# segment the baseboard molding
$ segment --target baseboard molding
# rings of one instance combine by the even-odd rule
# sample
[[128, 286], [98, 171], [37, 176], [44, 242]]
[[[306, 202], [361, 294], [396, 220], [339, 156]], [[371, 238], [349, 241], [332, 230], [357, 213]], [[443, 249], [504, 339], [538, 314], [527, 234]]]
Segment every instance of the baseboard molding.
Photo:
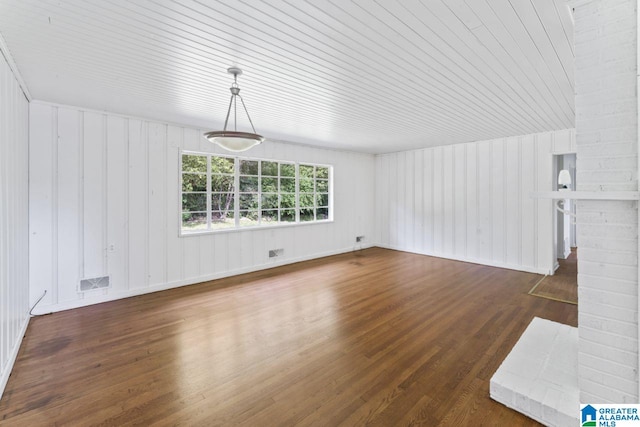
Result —
[[[281, 266], [354, 251], [354, 247], [348, 247], [306, 256], [291, 258], [223, 272], [154, 285], [147, 287], [110, 293], [100, 290], [98, 295], [87, 295], [91, 292], [86, 292], [83, 299], [36, 307], [33, 311], [33, 315], [42, 315], [101, 303], [180, 287], [242, 274], [273, 268]], [[453, 260], [494, 267], [546, 275], [551, 274], [549, 270], [533, 268], [525, 266], [493, 262], [481, 259], [454, 256], [436, 253], [427, 253], [410, 251], [404, 248], [372, 243], [359, 246], [356, 249], [364, 249], [376, 246], [382, 248]]]
[[10, 376], [18, 354], [31, 317], [27, 314], [26, 318], [24, 320], [20, 330], [19, 334], [15, 343], [10, 353], [6, 364], [0, 373], [0, 399], [1, 399], [7, 384]]
[[253, 266], [213, 274], [194, 277], [177, 281], [153, 285], [148, 287], [109, 293], [104, 293], [105, 290], [90, 291], [100, 293], [97, 295], [87, 295], [91, 292], [86, 292], [83, 299], [76, 300], [49, 305], [37, 306], [33, 311], [33, 315], [42, 315], [101, 303], [176, 288], [247, 273], [274, 268], [286, 265], [339, 254], [372, 247], [377, 245], [369, 244], [355, 247], [342, 248], [337, 250], [327, 251], [306, 256], [291, 258], [286, 258], [279, 261], [275, 261]]
[[434, 253], [415, 251], [407, 250], [406, 248], [396, 247], [391, 245], [377, 244], [375, 246], [388, 249], [430, 256], [440, 258], [453, 260], [494, 267], [539, 274], [546, 275], [552, 274], [552, 272], [548, 269], [525, 266], [514, 264], [495, 262], [489, 260], [465, 257], [460, 257], [448, 254]]

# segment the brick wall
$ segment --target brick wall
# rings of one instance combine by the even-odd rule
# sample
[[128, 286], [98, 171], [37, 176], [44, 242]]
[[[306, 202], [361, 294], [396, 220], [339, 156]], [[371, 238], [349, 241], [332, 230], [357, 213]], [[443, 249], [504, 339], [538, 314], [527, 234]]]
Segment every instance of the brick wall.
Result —
[[[578, 218], [577, 222], [579, 306], [579, 385], [582, 403], [638, 402], [638, 202], [616, 201], [580, 201], [578, 205]], [[637, 141], [637, 27], [636, 0], [573, 1], [575, 24], [575, 53], [577, 157], [577, 191], [634, 191], [638, 190]]]

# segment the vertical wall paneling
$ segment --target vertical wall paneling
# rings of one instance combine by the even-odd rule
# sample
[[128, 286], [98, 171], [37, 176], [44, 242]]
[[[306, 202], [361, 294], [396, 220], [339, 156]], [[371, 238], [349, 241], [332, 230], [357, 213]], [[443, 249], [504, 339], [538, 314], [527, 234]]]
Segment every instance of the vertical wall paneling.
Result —
[[[29, 170], [40, 172], [30, 174], [29, 205], [29, 224], [31, 231], [29, 235], [29, 246], [30, 258], [34, 261], [29, 264], [30, 291], [32, 296], [41, 296], [46, 289], [47, 293], [40, 304], [49, 305], [54, 301], [53, 289], [57, 287], [51, 285], [57, 281], [56, 261], [57, 245], [53, 224], [56, 222], [55, 215], [57, 179], [57, 131], [55, 127], [57, 110], [32, 104], [30, 108], [30, 116], [35, 117], [35, 121], [50, 124], [46, 126], [30, 126], [30, 145]], [[30, 302], [35, 302], [32, 297]]]
[[[190, 236], [183, 239], [183, 251], [181, 255], [184, 266], [184, 272], [190, 272], [198, 278], [201, 274], [200, 269], [201, 259], [199, 253], [201, 236]], [[184, 128], [183, 131], [183, 150], [198, 151], [200, 148], [200, 138], [197, 130]], [[236, 259], [239, 257], [239, 248], [235, 245], [232, 247], [227, 247], [230, 257]], [[228, 267], [232, 269], [236, 269], [240, 267], [241, 263], [239, 262]]]
[[[392, 209], [411, 217], [406, 223], [413, 226], [401, 235], [396, 233], [397, 227], [392, 216], [379, 216], [378, 233], [380, 246], [540, 273], [550, 273], [553, 268], [552, 225], [553, 209], [550, 201], [537, 201], [531, 197], [532, 192], [552, 190], [552, 153], [556, 146], [570, 149], [574, 131], [562, 131], [439, 147], [378, 156], [377, 171], [379, 182], [387, 182], [387, 186], [376, 185], [376, 202], [380, 206], [390, 205]], [[394, 196], [392, 189], [401, 184], [406, 185], [395, 173], [411, 163], [417, 168], [411, 172], [421, 188], [419, 192], [405, 193], [403, 197]], [[408, 235], [417, 236], [422, 233], [425, 237], [423, 245], [415, 245], [416, 241], [403, 237]], [[406, 198], [411, 193], [413, 200]]]
[[444, 253], [444, 193], [443, 170], [444, 166], [443, 161], [443, 147], [436, 147], [433, 152], [433, 194], [432, 198], [433, 202], [433, 213], [434, 211], [433, 222], [434, 250], [440, 253]]
[[414, 157], [413, 179], [414, 191], [414, 212], [416, 213], [415, 218], [414, 247], [415, 251], [420, 252], [424, 251], [424, 201], [423, 197], [424, 191], [424, 176], [425, 172], [423, 152], [419, 152]]
[[[381, 224], [389, 224], [389, 205], [388, 201], [378, 197], [375, 200], [377, 205], [375, 222], [376, 232], [376, 242], [381, 241], [389, 241], [389, 227], [381, 227]], [[389, 183], [389, 156], [376, 156], [376, 170], [375, 174], [376, 184], [375, 188], [383, 194], [390, 194]]]
[[529, 196], [535, 189], [536, 170], [535, 169], [535, 141], [532, 135], [521, 137], [521, 148], [520, 167], [521, 187], [519, 193], [522, 218], [521, 229], [522, 241], [521, 248], [522, 260], [521, 258], [522, 265], [528, 268], [533, 268], [535, 265], [537, 238], [537, 224], [535, 210], [536, 201]]
[[492, 259], [498, 262], [505, 262], [505, 227], [506, 223], [505, 218], [508, 213], [505, 206], [505, 195], [506, 183], [504, 178], [505, 172], [505, 165], [504, 150], [505, 144], [499, 141], [491, 141], [491, 168], [489, 172], [491, 175], [491, 210], [492, 234], [491, 238], [492, 244]]
[[454, 196], [454, 203], [455, 209], [453, 215], [453, 219], [455, 226], [453, 253], [464, 253], [466, 242], [466, 178], [466, 166], [465, 162], [466, 144], [459, 144], [454, 146], [453, 160], [454, 162], [454, 169], [453, 186], [456, 190]]
[[106, 196], [104, 192], [104, 182], [105, 174], [104, 167], [105, 155], [105, 115], [94, 113], [85, 113], [82, 128], [83, 134], [79, 143], [82, 144], [80, 164], [82, 180], [81, 204], [82, 208], [82, 265], [81, 278], [90, 278], [104, 276], [106, 268], [105, 262], [106, 246], [104, 241]]
[[[31, 106], [33, 166], [38, 165], [38, 173], [32, 173], [32, 193], [34, 201], [30, 216], [36, 232], [31, 239], [39, 245], [32, 252], [31, 262], [44, 268], [43, 274], [34, 274], [30, 289], [35, 293], [47, 288], [48, 296], [36, 309], [35, 313], [50, 312], [203, 281], [305, 259], [353, 250], [356, 235], [366, 235], [365, 246], [374, 244], [375, 182], [384, 183], [380, 188], [391, 188], [387, 182], [376, 177], [376, 158], [372, 155], [340, 152], [271, 141], [253, 149], [249, 156], [302, 162], [330, 164], [334, 165], [334, 222], [267, 229], [244, 230], [180, 237], [179, 154], [181, 149], [220, 153], [220, 149], [204, 140], [201, 130], [109, 114], [86, 111], [77, 108], [34, 102]], [[111, 289], [78, 293], [78, 282], [82, 275], [109, 275], [113, 281]], [[406, 215], [394, 224], [394, 233], [407, 237], [414, 229], [403, 224], [413, 212], [389, 212], [398, 205], [385, 202], [380, 205], [382, 219]], [[414, 203], [414, 167], [410, 172], [394, 165], [393, 173], [409, 185], [402, 193], [402, 199]], [[268, 259], [268, 249], [284, 248], [284, 255], [278, 259]], [[407, 162], [415, 163], [412, 156], [403, 154]]]
[[403, 192], [407, 208], [404, 213], [401, 226], [403, 230], [404, 238], [411, 250], [415, 252], [415, 236], [414, 229], [415, 225], [414, 218], [415, 206], [414, 179], [414, 168], [415, 164], [413, 156], [409, 156], [409, 153], [404, 153], [403, 159], [404, 163], [403, 171], [404, 179]]
[[493, 259], [492, 247], [493, 245], [493, 227], [492, 202], [493, 198], [492, 171], [494, 167], [492, 156], [492, 141], [478, 143], [477, 150], [478, 165], [477, 172], [477, 183], [478, 195], [477, 199], [478, 213], [477, 236], [477, 257], [480, 259], [485, 259], [489, 260]]
[[[29, 319], [29, 247], [30, 242], [29, 229], [29, 183], [28, 179], [29, 161], [29, 146], [28, 135], [29, 129], [28, 102], [23, 93], [19, 83], [1, 52], [0, 53], [0, 397], [6, 385]], [[51, 166], [46, 157], [38, 156], [37, 161], [45, 170]], [[50, 279], [43, 275], [38, 277], [39, 291], [46, 285], [42, 281]], [[50, 235], [44, 234], [41, 239], [44, 245], [50, 244]], [[49, 188], [43, 188], [39, 195], [44, 199], [49, 192]], [[39, 206], [46, 208], [49, 200], [42, 200]], [[50, 269], [50, 264], [46, 264], [42, 267], [45, 271]], [[45, 187], [50, 186], [50, 181], [42, 182]], [[44, 217], [41, 221], [46, 222], [51, 218]]]
[[[179, 237], [178, 228], [181, 222], [180, 179], [180, 163], [179, 154], [182, 146], [183, 130], [181, 127], [169, 125], [167, 129], [167, 138], [165, 159], [166, 163], [166, 167], [164, 171], [165, 181], [165, 204], [164, 208], [166, 221], [164, 232], [166, 248], [166, 278], [167, 282], [172, 283], [184, 279], [182, 256], [184, 239]], [[214, 252], [217, 254], [226, 248], [216, 246], [217, 239], [212, 239], [215, 247]], [[219, 269], [216, 256], [214, 262], [215, 267], [214, 271], [223, 271], [226, 269]]]
[[159, 123], [151, 122], [149, 126], [149, 131], [147, 152], [148, 166], [148, 208], [147, 219], [148, 265], [149, 284], [153, 285], [165, 283], [167, 279], [166, 262], [166, 222], [167, 212], [165, 199], [167, 195], [166, 180], [166, 158], [167, 150], [166, 146], [167, 126]]
[[516, 137], [505, 140], [506, 160], [505, 181], [507, 185], [505, 192], [506, 206], [507, 215], [505, 219], [506, 223], [506, 264], [511, 265], [521, 265], [521, 248], [522, 242], [520, 225], [522, 221], [521, 214], [520, 169], [520, 139]]
[[397, 234], [398, 200], [398, 194], [396, 188], [398, 183], [397, 176], [398, 163], [396, 159], [397, 154], [391, 154], [388, 156], [389, 160], [388, 176], [381, 179], [386, 178], [387, 182], [389, 183], [387, 197], [380, 200], [387, 200], [386, 207], [388, 213], [387, 217], [389, 222], [385, 226], [389, 233], [389, 241], [390, 245], [397, 245], [399, 241]]
[[454, 215], [455, 187], [453, 187], [455, 170], [454, 171], [453, 146], [445, 146], [443, 149], [443, 166], [442, 171], [443, 193], [443, 253], [453, 255], [455, 226]]
[[[554, 217], [553, 201], [546, 199], [536, 199], [537, 209], [537, 252], [536, 257], [538, 265], [555, 264], [554, 254], [546, 249], [554, 244], [553, 229], [553, 215]], [[548, 189], [552, 188], [553, 182], [553, 175], [552, 134], [546, 133], [537, 136], [536, 167], [536, 189]], [[563, 138], [571, 140], [571, 134], [566, 134]], [[552, 221], [545, 221], [542, 219], [551, 217]]]
[[74, 109], [64, 108], [58, 108], [58, 115], [57, 192], [57, 233], [58, 285], [54, 295], [58, 303], [76, 299], [79, 280], [83, 270], [81, 248], [83, 244], [81, 219], [83, 214], [81, 202], [82, 196], [82, 170], [81, 119], [82, 113]]
[[147, 135], [148, 123], [141, 120], [131, 119], [128, 122], [128, 243], [128, 288], [133, 289], [146, 287], [148, 283], [148, 242], [147, 238], [148, 230], [147, 215], [148, 197], [146, 197], [148, 185], [148, 174]]
[[478, 259], [477, 249], [478, 243], [477, 233], [479, 220], [477, 191], [478, 183], [478, 149], [477, 144], [466, 144], [466, 168], [467, 172], [466, 191], [467, 196], [466, 205], [467, 242], [465, 250], [466, 256], [470, 259]]
[[128, 172], [128, 149], [127, 145], [128, 135], [127, 120], [120, 117], [108, 117], [106, 123], [106, 173], [105, 178], [106, 186], [106, 196], [107, 214], [105, 232], [107, 237], [105, 241], [107, 258], [104, 274], [109, 273], [112, 287], [121, 291], [127, 290], [128, 278], [127, 260], [128, 256], [128, 246], [127, 242], [128, 230], [127, 222], [128, 214], [127, 180]]
[[[424, 186], [425, 191], [423, 200], [425, 204], [425, 219], [424, 223], [425, 225], [425, 253], [433, 253], [434, 249], [434, 236], [435, 232], [433, 187], [432, 183], [434, 182], [434, 163], [433, 154], [434, 150], [423, 150], [425, 167]], [[384, 199], [384, 194], [377, 197], [380, 197]]]

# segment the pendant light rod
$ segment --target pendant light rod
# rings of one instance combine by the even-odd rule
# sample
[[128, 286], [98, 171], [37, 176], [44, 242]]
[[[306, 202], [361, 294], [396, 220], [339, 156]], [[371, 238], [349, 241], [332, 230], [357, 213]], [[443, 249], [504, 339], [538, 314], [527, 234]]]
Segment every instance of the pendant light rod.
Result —
[[250, 124], [254, 133], [256, 133], [255, 128], [249, 114], [243, 99], [242, 96], [238, 95], [241, 101]]

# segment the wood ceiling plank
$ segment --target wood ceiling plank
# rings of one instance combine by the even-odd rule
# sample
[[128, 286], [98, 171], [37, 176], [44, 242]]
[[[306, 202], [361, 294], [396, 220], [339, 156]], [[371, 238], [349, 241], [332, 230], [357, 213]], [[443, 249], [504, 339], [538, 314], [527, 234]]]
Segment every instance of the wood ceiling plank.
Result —
[[231, 78], [223, 70], [236, 63], [247, 73], [239, 80], [253, 118], [266, 135], [334, 147], [354, 146], [363, 151], [388, 150], [389, 146], [406, 149], [501, 137], [571, 127], [574, 119], [572, 104], [572, 24], [570, 11], [556, 0], [530, 0], [522, 4], [507, 0], [432, 0], [384, 1], [292, 0], [236, 1], [174, 0], [104, 1], [95, 0], [0, 0], [0, 28], [35, 99], [143, 116], [158, 120], [206, 126], [220, 122], [226, 106]]
[[432, 16], [436, 17], [438, 22], [431, 22], [430, 25], [449, 42], [454, 44], [467, 58], [474, 58], [478, 68], [483, 70], [483, 75], [490, 75], [494, 74], [502, 79], [503, 84], [510, 86], [517, 95], [520, 103], [526, 106], [532, 118], [541, 116], [545, 126], [554, 127], [563, 127], [558, 118], [561, 113], [557, 105], [550, 105], [532, 83], [513, 62], [510, 56], [497, 44], [486, 45], [477, 37], [477, 33], [483, 31], [480, 24], [476, 26], [473, 33], [469, 31], [464, 31], [465, 25], [460, 16], [462, 10], [467, 10], [462, 15], [474, 14], [464, 2], [457, 2], [455, 13], [450, 2], [430, 1], [425, 4], [431, 12]]
[[[519, 21], [512, 8], [506, 8], [504, 3], [502, 5], [503, 15], [491, 8], [497, 6], [495, 2], [488, 3], [484, 0], [477, 0], [467, 3], [486, 24], [473, 32], [489, 46], [495, 46], [491, 51], [498, 52], [503, 49], [524, 74], [528, 78], [534, 83], [544, 98], [558, 106], [558, 111], [562, 112], [562, 120], [567, 124], [565, 128], [574, 126], [574, 114], [565, 101], [558, 96], [559, 89], [552, 90], [550, 80], [554, 80], [545, 64], [540, 64], [534, 58], [541, 58], [534, 46], [535, 53], [522, 48], [520, 44], [527, 44], [531, 47], [531, 39], [525, 34], [519, 23], [513, 24], [506, 22], [510, 19]], [[512, 28], [519, 28], [518, 37], [514, 36], [511, 32]], [[525, 41], [517, 40], [525, 37]]]

